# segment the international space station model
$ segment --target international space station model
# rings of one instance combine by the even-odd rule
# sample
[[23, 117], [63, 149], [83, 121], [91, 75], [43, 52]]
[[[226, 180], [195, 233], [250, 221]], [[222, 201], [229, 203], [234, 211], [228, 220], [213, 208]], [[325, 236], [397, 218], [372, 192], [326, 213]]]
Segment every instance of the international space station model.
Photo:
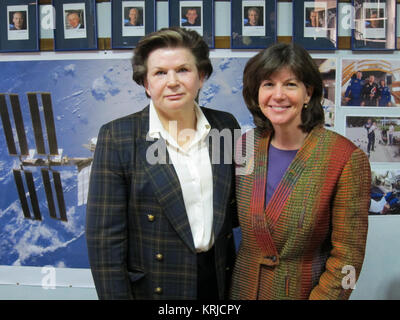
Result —
[[[40, 211], [38, 197], [35, 186], [33, 172], [28, 168], [35, 167], [40, 167], [40, 169], [50, 217], [57, 220], [68, 221], [60, 173], [54, 168], [65, 166], [77, 166], [78, 172], [90, 168], [92, 158], [70, 158], [67, 156], [63, 156], [63, 150], [58, 148], [51, 97], [51, 93], [39, 93], [34, 92], [27, 93], [27, 97], [32, 124], [36, 149], [29, 149], [25, 130], [25, 126], [21, 109], [19, 94], [0, 94], [0, 113], [9, 155], [19, 158], [19, 168], [12, 168], [14, 178], [24, 217], [28, 219], [38, 220], [42, 220], [42, 215]], [[13, 130], [9, 109], [9, 105], [14, 119], [15, 128]], [[89, 150], [94, 151], [94, 143], [86, 146]], [[42, 123], [44, 118], [46, 134], [44, 134]], [[15, 140], [15, 131], [18, 144]]]

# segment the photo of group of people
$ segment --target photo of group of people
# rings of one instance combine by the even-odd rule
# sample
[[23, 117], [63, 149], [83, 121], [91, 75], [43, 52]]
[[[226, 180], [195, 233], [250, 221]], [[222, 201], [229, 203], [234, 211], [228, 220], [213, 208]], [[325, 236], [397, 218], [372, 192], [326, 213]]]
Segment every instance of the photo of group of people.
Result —
[[348, 138], [367, 154], [371, 162], [400, 162], [400, 117], [375, 117], [353, 116], [346, 116], [346, 137]]
[[354, 8], [355, 16], [353, 36], [356, 41], [356, 46], [362, 46], [374, 48], [391, 49], [395, 49], [395, 31], [396, 25], [395, 12], [396, 0], [377, 1], [354, 0]]
[[136, 36], [136, 37], [145, 35], [145, 5], [144, 1], [122, 1], [122, 20], [121, 18], [122, 25], [122, 36], [125, 37], [132, 36]]
[[375, 215], [379, 215], [400, 214], [400, 170], [372, 170], [371, 175], [371, 199], [369, 211], [369, 214]]
[[397, 107], [400, 103], [400, 97], [398, 89], [400, 88], [400, 74], [398, 70], [400, 66], [400, 61], [380, 60], [376, 60], [344, 59], [342, 63], [342, 106], [384, 107]]

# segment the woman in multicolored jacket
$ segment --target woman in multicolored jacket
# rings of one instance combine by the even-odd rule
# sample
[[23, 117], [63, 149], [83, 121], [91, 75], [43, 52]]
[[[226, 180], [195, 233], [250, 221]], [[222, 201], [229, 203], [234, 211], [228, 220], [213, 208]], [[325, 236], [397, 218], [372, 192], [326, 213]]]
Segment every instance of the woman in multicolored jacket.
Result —
[[254, 143], [254, 161], [249, 161], [237, 177], [237, 200], [242, 239], [234, 270], [231, 294], [231, 299], [348, 299], [361, 270], [364, 257], [368, 225], [368, 210], [370, 199], [370, 168], [367, 155], [345, 137], [324, 128], [324, 113], [321, 105], [322, 95], [322, 79], [317, 67], [306, 50], [294, 44], [281, 44], [271, 46], [250, 59], [245, 68], [243, 94], [247, 106], [253, 115], [256, 128], [242, 137], [241, 144]]

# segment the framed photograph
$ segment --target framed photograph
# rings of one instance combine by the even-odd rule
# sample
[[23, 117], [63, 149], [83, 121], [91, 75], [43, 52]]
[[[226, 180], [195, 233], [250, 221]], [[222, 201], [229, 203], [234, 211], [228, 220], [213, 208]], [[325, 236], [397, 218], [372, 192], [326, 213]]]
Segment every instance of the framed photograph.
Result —
[[53, 0], [52, 4], [55, 11], [54, 47], [55, 51], [76, 50], [92, 50], [97, 49], [96, 9], [96, 5], [95, 0]]
[[341, 98], [341, 105], [352, 107], [372, 107], [387, 108], [400, 107], [400, 82], [397, 71], [400, 67], [400, 60], [396, 59], [342, 59]]
[[0, 52], [34, 51], [39, 51], [38, 6], [38, 1], [24, 0], [3, 0], [0, 5]]
[[[400, 170], [392, 170], [388, 169], [376, 169], [371, 170], [371, 200], [369, 210], [369, 215], [389, 215], [400, 214]], [[387, 135], [393, 139], [393, 134], [390, 133]]]
[[385, 162], [390, 163], [398, 163], [400, 160], [400, 117], [396, 116], [391, 116], [372, 115], [368, 116], [346, 116], [346, 121], [345, 136], [366, 153], [369, 158], [370, 162], [374, 162], [381, 163]]
[[232, 23], [231, 36], [231, 49], [257, 49], [265, 48], [274, 43], [277, 39], [276, 16], [276, 0], [249, 1], [245, 0], [241, 1], [241, 0], [231, 2], [231, 19]]
[[112, 48], [133, 48], [143, 36], [156, 30], [156, 0], [140, 1], [134, 1], [112, 0], [112, 37], [111, 42]]
[[367, 0], [353, 0], [352, 2], [354, 9], [354, 28], [352, 29], [351, 48], [353, 50], [396, 50], [396, 1], [394, 0], [371, 1]]
[[193, 30], [199, 33], [210, 48], [214, 48], [214, 0], [195, 0], [189, 1], [169, 0], [169, 26], [178, 26]]
[[337, 49], [337, 20], [338, 22], [337, 15], [338, 0], [316, 0], [314, 1], [293, 1], [293, 41], [303, 46], [304, 48], [312, 50], [333, 50]]

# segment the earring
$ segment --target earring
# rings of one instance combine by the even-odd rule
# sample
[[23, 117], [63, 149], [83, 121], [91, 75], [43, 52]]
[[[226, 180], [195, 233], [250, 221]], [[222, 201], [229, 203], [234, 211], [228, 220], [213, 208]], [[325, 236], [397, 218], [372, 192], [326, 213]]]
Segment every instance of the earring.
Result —
[[304, 109], [307, 109], [308, 108], [308, 104], [307, 103], [303, 105]]

